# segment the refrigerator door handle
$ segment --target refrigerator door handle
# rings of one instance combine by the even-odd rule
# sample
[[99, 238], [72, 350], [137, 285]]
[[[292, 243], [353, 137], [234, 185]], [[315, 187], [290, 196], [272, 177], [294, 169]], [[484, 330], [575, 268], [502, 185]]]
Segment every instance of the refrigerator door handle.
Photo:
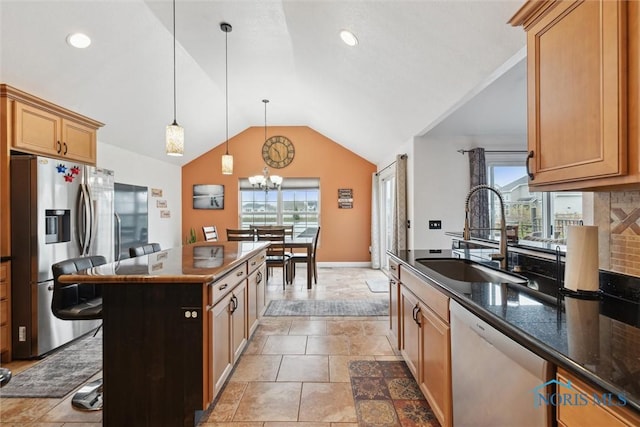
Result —
[[87, 206], [88, 216], [89, 220], [87, 230], [87, 237], [88, 235], [86, 246], [86, 255], [89, 255], [94, 241], [96, 221], [94, 206], [94, 201], [91, 195], [91, 192], [87, 184], [83, 184], [86, 193], [86, 197], [85, 202]]
[[77, 220], [78, 228], [78, 241], [81, 256], [87, 255], [90, 242], [90, 233], [91, 215], [89, 197], [87, 188], [85, 184], [80, 184], [78, 203], [78, 216]]
[[116, 212], [114, 212], [114, 216], [116, 221], [117, 235], [116, 233], [117, 239], [117, 243], [116, 247], [117, 249], [117, 253], [115, 254], [115, 258], [116, 262], [120, 262], [121, 252], [121, 220], [119, 214]]

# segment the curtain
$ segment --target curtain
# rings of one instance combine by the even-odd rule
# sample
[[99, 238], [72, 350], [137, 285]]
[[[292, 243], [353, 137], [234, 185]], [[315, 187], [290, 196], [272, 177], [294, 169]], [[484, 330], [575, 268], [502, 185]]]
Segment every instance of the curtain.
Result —
[[[489, 238], [489, 232], [490, 223], [489, 214], [489, 195], [487, 191], [481, 190], [474, 193], [469, 200], [469, 225], [472, 229], [470, 236], [480, 238]], [[487, 184], [487, 173], [484, 148], [475, 148], [468, 151], [469, 156], [470, 176], [470, 189], [483, 184]]]
[[398, 254], [398, 251], [407, 249], [407, 238], [408, 234], [407, 227], [408, 224], [407, 219], [407, 155], [403, 154], [396, 157], [396, 172], [395, 181], [396, 185], [395, 198], [395, 206], [393, 218], [393, 229], [394, 227], [392, 246], [392, 250]]
[[374, 269], [381, 269], [381, 259], [380, 230], [380, 180], [377, 172], [372, 174], [372, 186], [371, 227], [371, 267]]

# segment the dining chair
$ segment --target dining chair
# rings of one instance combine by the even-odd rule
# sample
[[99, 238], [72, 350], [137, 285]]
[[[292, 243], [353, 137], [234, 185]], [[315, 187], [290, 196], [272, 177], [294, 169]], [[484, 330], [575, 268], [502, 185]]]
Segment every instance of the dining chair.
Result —
[[267, 256], [266, 260], [267, 272], [267, 281], [269, 277], [269, 272], [275, 267], [282, 267], [283, 271], [283, 291], [290, 280], [290, 266], [291, 254], [286, 252], [285, 243], [285, 232], [284, 228], [271, 227], [265, 228], [257, 227], [256, 230], [257, 241], [268, 241], [272, 243], [267, 248]]
[[227, 241], [255, 241], [255, 234], [254, 229], [251, 228], [247, 229], [226, 229]]
[[[319, 238], [320, 231], [320, 227], [317, 228], [312, 241], [312, 249], [310, 254], [312, 267], [312, 272], [315, 284], [317, 284], [317, 280], [318, 276], [317, 271], [316, 255], [317, 245]], [[295, 265], [298, 263], [308, 263], [308, 257], [307, 253], [296, 253], [294, 252], [291, 256], [290, 260], [291, 264], [290, 271], [291, 269], [291, 281], [295, 276]]]
[[202, 229], [203, 229], [204, 239], [206, 241], [218, 241], [218, 235], [216, 226], [203, 226]]

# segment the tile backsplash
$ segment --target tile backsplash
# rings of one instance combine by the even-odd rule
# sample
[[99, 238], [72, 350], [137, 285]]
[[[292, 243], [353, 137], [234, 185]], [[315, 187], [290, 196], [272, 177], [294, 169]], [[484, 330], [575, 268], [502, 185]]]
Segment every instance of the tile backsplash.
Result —
[[640, 191], [624, 191], [626, 192], [594, 193], [594, 223], [600, 227], [599, 239], [600, 243], [600, 269], [612, 271], [634, 276], [640, 277]]

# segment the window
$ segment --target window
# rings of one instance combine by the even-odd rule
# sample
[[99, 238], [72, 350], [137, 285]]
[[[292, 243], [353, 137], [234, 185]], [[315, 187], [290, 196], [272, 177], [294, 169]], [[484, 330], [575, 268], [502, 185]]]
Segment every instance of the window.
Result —
[[[531, 240], [566, 240], [567, 226], [580, 224], [582, 220], [582, 192], [530, 192], [525, 167], [502, 161], [491, 162], [487, 161], [489, 184], [501, 192], [505, 203], [506, 226], [518, 226], [518, 239]], [[491, 193], [490, 203], [491, 219], [494, 228], [499, 228], [500, 220], [498, 199]], [[499, 238], [499, 230], [492, 230], [491, 238]]]
[[280, 190], [272, 190], [266, 191], [253, 188], [247, 179], [240, 179], [240, 226], [244, 228], [253, 225], [274, 225], [278, 224], [294, 226], [294, 235], [304, 232], [308, 227], [317, 228], [320, 223], [319, 216], [320, 208], [319, 204], [320, 198], [319, 178], [285, 178]]

